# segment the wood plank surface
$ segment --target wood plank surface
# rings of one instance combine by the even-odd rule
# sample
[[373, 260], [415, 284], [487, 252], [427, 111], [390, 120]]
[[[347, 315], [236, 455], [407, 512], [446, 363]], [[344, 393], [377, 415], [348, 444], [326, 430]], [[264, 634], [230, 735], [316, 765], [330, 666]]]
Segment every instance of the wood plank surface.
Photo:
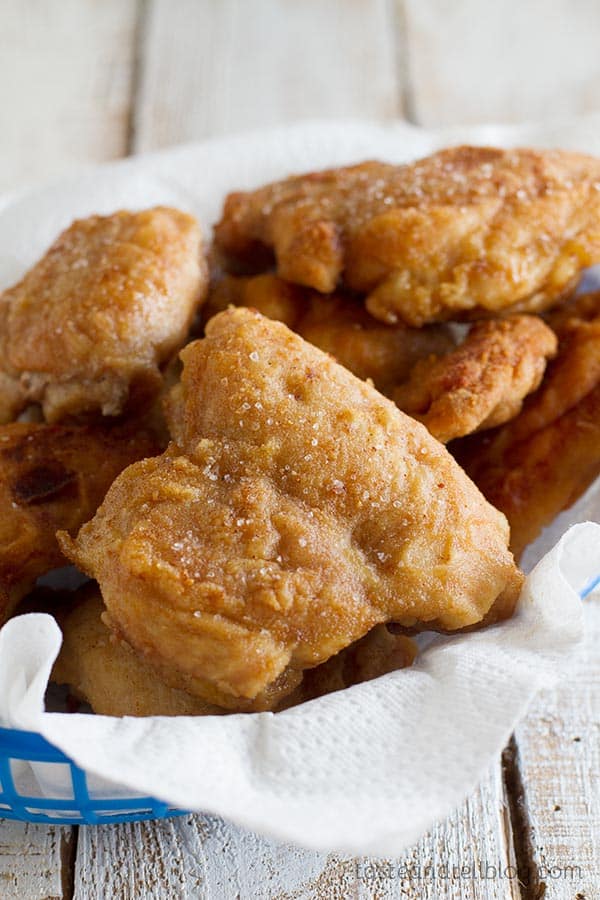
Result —
[[136, 16], [136, 0], [2, 0], [0, 11], [0, 124], [1, 145], [0, 192], [53, 177], [76, 166], [120, 156], [126, 152]]
[[600, 659], [598, 651], [600, 643], [600, 596], [588, 600], [585, 640], [572, 665], [569, 676], [553, 690], [541, 695], [516, 732], [517, 758], [524, 794], [523, 798], [526, 821], [525, 850], [531, 869], [531, 886], [538, 891], [545, 887], [544, 900], [592, 900], [600, 895]]
[[0, 897], [4, 900], [68, 900], [72, 895], [72, 878], [74, 846], [74, 834], [72, 828], [38, 825], [0, 820]]
[[415, 120], [424, 126], [489, 122], [507, 122], [566, 117], [599, 109], [600, 92], [600, 55], [597, 50], [600, 30], [600, 5], [594, 0], [529, 0], [522, 2], [483, 3], [479, 0], [397, 0], [406, 30], [407, 67], [412, 113]]
[[148, 0], [145, 10], [132, 148], [138, 152], [217, 134], [292, 122], [304, 118], [374, 117], [379, 118], [402, 115], [395, 41], [395, 11], [391, 0], [253, 0], [252, 4], [239, 0]]

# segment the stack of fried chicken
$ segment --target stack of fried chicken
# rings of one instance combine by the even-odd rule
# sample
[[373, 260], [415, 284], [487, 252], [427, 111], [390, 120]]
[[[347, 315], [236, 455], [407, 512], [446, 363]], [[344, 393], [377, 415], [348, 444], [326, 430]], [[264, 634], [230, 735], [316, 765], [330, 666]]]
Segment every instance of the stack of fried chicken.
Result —
[[193, 217], [169, 207], [94, 217], [73, 223], [20, 282], [0, 297], [0, 620], [37, 605], [30, 593], [39, 577], [72, 561], [91, 581], [71, 595], [59, 590], [43, 600], [63, 628], [64, 642], [53, 676], [102, 715], [196, 715], [281, 709], [412, 664], [417, 649], [411, 634], [485, 627], [512, 615], [523, 580], [514, 558], [600, 474], [600, 294], [576, 293], [583, 269], [600, 261], [600, 161], [574, 153], [458, 147], [405, 166], [374, 162], [301, 176], [227, 198], [209, 249]]

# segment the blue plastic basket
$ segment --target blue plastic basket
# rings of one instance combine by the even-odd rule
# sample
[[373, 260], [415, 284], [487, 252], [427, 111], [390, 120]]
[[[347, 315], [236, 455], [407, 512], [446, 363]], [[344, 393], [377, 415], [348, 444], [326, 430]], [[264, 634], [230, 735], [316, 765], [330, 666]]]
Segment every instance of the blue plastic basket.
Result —
[[[152, 797], [92, 798], [89, 793], [86, 773], [58, 749], [36, 733], [0, 727], [0, 817], [24, 821], [58, 824], [102, 824], [157, 819], [186, 814], [186, 811], [174, 808]], [[42, 796], [31, 796], [19, 793], [13, 775], [12, 764], [19, 761], [30, 763], [49, 763], [69, 767], [73, 796], [59, 799]]]

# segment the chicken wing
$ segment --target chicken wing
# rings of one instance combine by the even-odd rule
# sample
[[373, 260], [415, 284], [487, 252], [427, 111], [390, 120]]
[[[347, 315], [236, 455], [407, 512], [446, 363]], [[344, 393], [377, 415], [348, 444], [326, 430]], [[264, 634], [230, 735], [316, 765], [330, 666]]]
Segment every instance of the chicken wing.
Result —
[[560, 342], [558, 356], [550, 366], [539, 390], [527, 400], [520, 415], [492, 433], [468, 439], [454, 450], [459, 460], [490, 502], [505, 513], [511, 526], [511, 547], [518, 558], [529, 543], [564, 509], [571, 506], [600, 473], [600, 314], [595, 320], [585, 321], [571, 317], [559, 327]]
[[127, 466], [140, 458], [161, 452], [152, 433], [134, 425], [109, 428], [86, 426], [77, 427], [19, 423], [0, 426], [0, 625], [7, 618], [38, 577], [52, 569], [67, 564], [57, 544], [55, 533], [60, 528], [75, 533], [83, 523], [93, 515], [115, 477]]
[[378, 321], [367, 313], [362, 303], [355, 298], [339, 292], [329, 295], [322, 295], [312, 290], [284, 281], [271, 273], [248, 278], [225, 277], [213, 288], [206, 305], [206, 322], [213, 315], [231, 305], [253, 308], [270, 318], [283, 322], [309, 342], [335, 357], [337, 361], [362, 379], [371, 379], [381, 393], [389, 395], [395, 386], [408, 377], [414, 365], [418, 360], [431, 354], [442, 354], [453, 348], [455, 343], [451, 328], [444, 324], [432, 325], [419, 329], [410, 328], [403, 325], [389, 326]]
[[432, 434], [443, 442], [480, 430], [489, 429], [514, 418], [519, 412], [526, 396], [537, 389], [542, 379], [547, 360], [556, 354], [557, 340], [555, 334], [540, 318], [532, 316], [514, 316], [501, 320], [491, 320], [475, 324], [459, 348], [441, 357], [428, 357], [417, 362], [408, 381], [394, 389], [393, 399], [401, 409], [424, 423]]
[[600, 160], [562, 151], [507, 150], [479, 147], [458, 147], [442, 151], [417, 162], [400, 166], [374, 162], [293, 177], [248, 193], [235, 193], [228, 196], [221, 219], [214, 232], [218, 251], [233, 261], [255, 260], [261, 247], [273, 249], [278, 275], [328, 294], [341, 284], [367, 295], [367, 308], [377, 318], [389, 323], [401, 321], [418, 326], [430, 321], [461, 318], [472, 312], [533, 312], [549, 307], [571, 288], [582, 268], [600, 260]]
[[0, 294], [0, 423], [11, 422], [28, 403], [41, 403], [46, 420], [52, 424], [67, 417], [98, 412], [112, 417], [152, 399], [160, 391], [160, 366], [183, 344], [196, 308], [203, 296], [207, 279], [198, 225], [191, 216], [170, 208], [156, 208], [137, 213], [120, 212], [104, 217], [97, 216], [74, 222], [17, 285]]
[[503, 515], [489, 505], [443, 447], [422, 426], [399, 411], [393, 403], [282, 325], [244, 308], [224, 311], [209, 322], [205, 338], [184, 348], [182, 383], [172, 390], [168, 419], [174, 442], [163, 456], [133, 464], [115, 481], [94, 519], [83, 527], [76, 539], [61, 534], [63, 552], [100, 583], [110, 627], [146, 658], [170, 684], [218, 705], [239, 704], [240, 698], [273, 707], [300, 682], [303, 670], [325, 661], [385, 621], [450, 630], [479, 622], [493, 608], [496, 618], [511, 614], [523, 580], [508, 549], [508, 526]]

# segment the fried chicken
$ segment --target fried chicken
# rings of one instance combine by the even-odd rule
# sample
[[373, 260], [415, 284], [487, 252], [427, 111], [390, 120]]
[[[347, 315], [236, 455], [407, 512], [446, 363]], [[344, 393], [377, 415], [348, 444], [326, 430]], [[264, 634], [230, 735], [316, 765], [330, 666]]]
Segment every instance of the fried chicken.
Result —
[[79, 590], [73, 607], [59, 621], [63, 636], [63, 643], [50, 679], [59, 684], [68, 685], [76, 697], [88, 703], [96, 714], [115, 716], [145, 716], [212, 715], [224, 713], [222, 709], [206, 703], [182, 691], [170, 688], [159, 679], [154, 670], [123, 641], [118, 640], [102, 620], [104, 606], [98, 586], [93, 583]]
[[144, 657], [168, 683], [214, 704], [239, 706], [241, 697], [262, 707], [274, 706], [301, 681], [303, 670], [322, 663], [383, 622], [450, 630], [477, 623], [493, 610], [496, 618], [511, 614], [523, 580], [508, 550], [508, 527], [504, 516], [490, 506], [449, 454], [422, 426], [399, 411], [393, 403], [282, 325], [243, 308], [225, 311], [208, 322], [206, 338], [182, 350], [184, 369], [181, 384], [172, 390], [168, 419], [174, 441], [163, 456], [134, 464], [117, 478], [96, 515], [74, 538], [61, 534], [61, 547], [86, 573], [98, 579], [108, 612], [106, 623]]
[[514, 316], [506, 319], [485, 321], [474, 324], [461, 347], [443, 356], [425, 358], [416, 363], [409, 380], [395, 389], [393, 399], [402, 410], [421, 421], [438, 440], [446, 442], [469, 433], [494, 427], [514, 418], [519, 412], [526, 396], [537, 389], [542, 379], [547, 360], [556, 354], [557, 340], [555, 334], [540, 318], [532, 316]]
[[0, 295], [0, 423], [11, 422], [28, 403], [41, 403], [46, 420], [52, 424], [67, 417], [96, 413], [113, 416], [152, 400], [161, 386], [160, 366], [183, 345], [193, 316], [206, 288], [207, 276], [198, 225], [192, 217], [174, 209], [160, 207], [137, 213], [123, 212], [75, 221], [56, 241], [41, 260], [17, 284]]
[[[560, 340], [558, 357], [550, 366], [539, 390], [527, 400], [520, 415], [491, 434], [466, 440], [454, 450], [460, 462], [490, 501], [507, 515], [511, 528], [511, 547], [518, 559], [529, 543], [563, 510], [572, 505], [600, 473], [600, 308], [597, 318], [585, 321], [572, 315], [557, 325]], [[590, 310], [590, 302], [586, 301], [585, 309]]]
[[582, 269], [600, 260], [600, 160], [570, 152], [460, 147], [444, 150], [408, 166], [373, 162], [293, 177], [251, 192], [229, 194], [214, 235], [218, 251], [237, 264], [258, 259], [267, 247], [273, 252], [279, 276], [329, 294], [340, 284], [367, 295], [367, 308], [378, 319], [418, 326], [432, 321], [462, 318], [472, 313], [535, 312], [549, 307], [571, 289]]
[[270, 318], [283, 322], [309, 342], [335, 357], [337, 361], [362, 379], [371, 379], [380, 392], [390, 394], [396, 385], [408, 377], [414, 364], [420, 359], [431, 354], [441, 354], [452, 349], [455, 343], [451, 329], [445, 324], [428, 326], [420, 329], [409, 328], [403, 325], [388, 326], [371, 317], [356, 298], [337, 292], [331, 295], [322, 295], [312, 290], [284, 281], [271, 273], [248, 278], [224, 277], [209, 295], [205, 312], [206, 319], [232, 305], [253, 308]]
[[[227, 710], [209, 704], [185, 692], [168, 687], [151, 667], [126, 643], [115, 636], [101, 619], [105, 609], [100, 591], [95, 583], [90, 583], [76, 592], [71, 608], [58, 618], [64, 640], [50, 679], [57, 683], [68, 685], [76, 697], [88, 703], [97, 714], [116, 716], [191, 716], [224, 714]], [[283, 709], [411, 665], [416, 655], [416, 644], [405, 635], [393, 635], [383, 626], [377, 626], [363, 638], [323, 664], [305, 672], [301, 685], [283, 701]]]
[[280, 703], [279, 709], [287, 708], [346, 688], [359, 683], [377, 678], [391, 672], [412, 666], [417, 654], [417, 644], [407, 635], [391, 633], [385, 625], [377, 625], [362, 638], [317, 667], [305, 670], [301, 684]]
[[114, 478], [127, 466], [140, 458], [161, 452], [152, 433], [136, 425], [109, 428], [96, 426], [56, 426], [28, 423], [14, 423], [0, 427], [0, 624], [5, 621], [39, 576], [54, 568], [67, 564], [57, 544], [55, 533], [58, 528], [74, 533], [94, 514]]

